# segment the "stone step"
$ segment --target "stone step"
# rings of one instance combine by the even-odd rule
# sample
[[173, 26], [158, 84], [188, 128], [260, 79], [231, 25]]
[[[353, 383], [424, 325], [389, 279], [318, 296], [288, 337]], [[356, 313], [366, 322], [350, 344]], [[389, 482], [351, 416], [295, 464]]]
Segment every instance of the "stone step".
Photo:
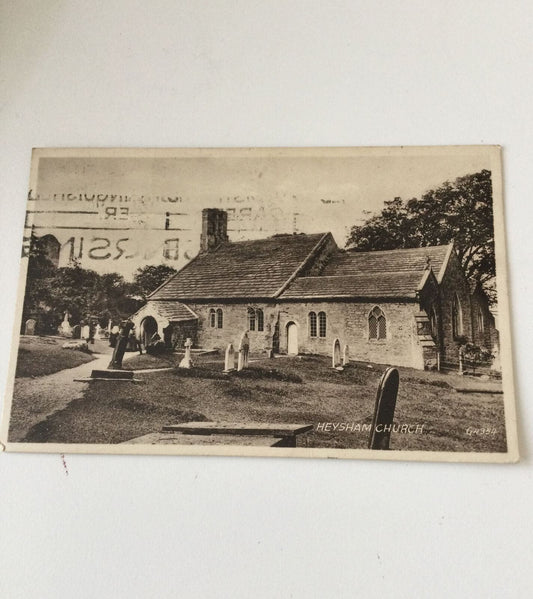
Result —
[[125, 370], [92, 370], [91, 374], [91, 378], [106, 379], [133, 379], [134, 373], [133, 371]]

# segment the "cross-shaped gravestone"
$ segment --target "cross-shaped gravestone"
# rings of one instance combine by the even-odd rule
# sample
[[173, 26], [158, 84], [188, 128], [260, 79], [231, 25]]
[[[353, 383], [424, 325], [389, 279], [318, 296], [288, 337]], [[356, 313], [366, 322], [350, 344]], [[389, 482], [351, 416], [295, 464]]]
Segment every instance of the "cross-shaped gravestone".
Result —
[[369, 443], [369, 448], [374, 449], [389, 450], [390, 437], [393, 424], [395, 408], [399, 385], [399, 371], [395, 368], [387, 368], [380, 380], [377, 393]]
[[191, 357], [191, 349], [193, 344], [191, 338], [187, 338], [184, 345], [185, 349], [185, 355], [179, 364], [179, 368], [183, 368], [190, 369], [193, 365]]

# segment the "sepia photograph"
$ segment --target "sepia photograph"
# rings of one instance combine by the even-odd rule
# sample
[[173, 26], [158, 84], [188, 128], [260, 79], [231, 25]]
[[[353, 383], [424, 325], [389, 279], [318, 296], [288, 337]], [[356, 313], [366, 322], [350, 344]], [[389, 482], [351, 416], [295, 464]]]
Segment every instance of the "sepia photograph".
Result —
[[8, 451], [46, 451], [323, 457], [508, 462], [518, 460], [507, 288], [500, 148], [495, 146], [436, 147], [235, 149], [35, 149], [33, 155], [24, 228], [18, 310], [2, 437]]

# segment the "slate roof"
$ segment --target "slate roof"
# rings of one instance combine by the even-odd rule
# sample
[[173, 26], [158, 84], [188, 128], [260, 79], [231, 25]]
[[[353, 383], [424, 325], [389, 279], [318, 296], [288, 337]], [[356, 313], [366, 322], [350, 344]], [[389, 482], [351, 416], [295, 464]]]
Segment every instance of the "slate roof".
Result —
[[181, 302], [171, 301], [151, 301], [150, 306], [156, 310], [161, 316], [172, 322], [184, 321], [197, 319], [198, 317], [190, 308]]
[[148, 300], [172, 300], [254, 298], [274, 298], [312, 255], [313, 251], [329, 234], [312, 234], [278, 235], [264, 239], [225, 243], [210, 251], [200, 254], [175, 275], [152, 293]]
[[280, 297], [284, 299], [357, 298], [415, 298], [417, 289], [422, 277], [423, 272], [410, 272], [326, 276], [298, 277]]
[[280, 297], [284, 299], [357, 298], [415, 298], [419, 288], [427, 271], [428, 262], [437, 278], [450, 250], [450, 245], [419, 248], [367, 252], [339, 251], [333, 255], [319, 276], [296, 278]]
[[429, 256], [431, 268], [438, 279], [439, 273], [450, 249], [450, 245], [442, 245], [417, 248], [380, 251], [360, 252], [351, 250], [338, 252], [328, 263], [321, 274], [325, 276], [352, 275], [370, 274], [374, 273], [378, 274], [406, 272], [424, 272]]

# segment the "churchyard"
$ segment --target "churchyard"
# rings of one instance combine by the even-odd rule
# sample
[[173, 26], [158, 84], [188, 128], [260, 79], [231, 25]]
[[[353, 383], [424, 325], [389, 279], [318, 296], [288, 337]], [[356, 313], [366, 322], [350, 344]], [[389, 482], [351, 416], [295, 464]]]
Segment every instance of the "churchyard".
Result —
[[67, 351], [61, 348], [66, 339], [59, 337], [21, 336], [20, 341], [16, 370], [16, 377], [36, 377], [51, 374], [66, 369], [72, 368], [91, 361], [95, 358], [92, 354], [79, 351]]
[[[227, 355], [219, 354], [167, 354], [156, 356], [126, 354], [122, 368], [134, 372], [137, 383], [97, 380], [84, 385], [77, 397], [64, 403], [61, 408], [39, 420], [39, 398], [34, 396], [30, 405], [25, 405], [25, 397], [17, 397], [11, 428], [19, 431], [19, 441], [43, 443], [122, 443], [140, 436], [160, 431], [164, 426], [194, 421], [281, 423], [287, 424], [306, 423], [313, 424], [313, 430], [297, 440], [300, 447], [366, 448], [379, 380], [386, 367], [382, 365], [351, 361], [342, 369], [342, 352], [336, 346], [332, 358], [310, 355], [272, 358], [251, 355], [237, 362], [239, 351], [234, 355], [236, 368], [228, 373]], [[455, 389], [479, 388], [479, 381], [471, 377], [399, 368], [400, 382], [394, 422], [400, 425], [409, 425], [412, 433], [392, 432], [390, 449], [445, 451], [505, 451], [506, 446], [502, 395], [498, 383], [490, 382], [489, 388], [496, 392], [459, 392]], [[32, 411], [34, 424], [22, 433], [16, 419], [23, 419], [26, 411]], [[81, 353], [63, 351], [66, 361]], [[177, 367], [188, 360], [192, 361], [192, 367]], [[487, 431], [480, 434], [480, 427], [486, 427]]]

